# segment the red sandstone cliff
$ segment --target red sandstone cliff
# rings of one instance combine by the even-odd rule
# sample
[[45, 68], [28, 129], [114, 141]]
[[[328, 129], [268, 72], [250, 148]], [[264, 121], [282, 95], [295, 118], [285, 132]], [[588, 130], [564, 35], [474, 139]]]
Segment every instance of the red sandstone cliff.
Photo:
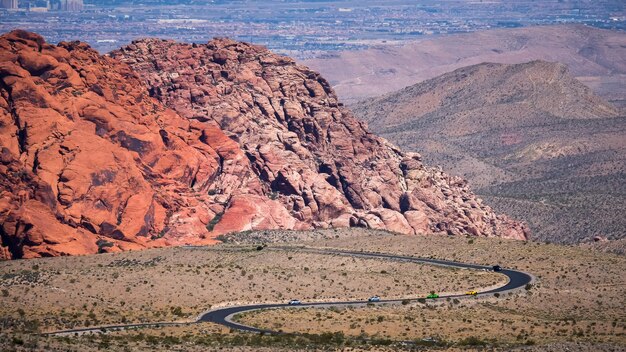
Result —
[[418, 154], [404, 153], [367, 131], [338, 100], [323, 77], [263, 48], [226, 40], [215, 40], [206, 45], [190, 45], [158, 40], [139, 41], [113, 54], [113, 58], [101, 56], [82, 42], [47, 44], [38, 35], [16, 30], [0, 38], [0, 259], [82, 254], [189, 243], [212, 243], [218, 234], [249, 229], [302, 229], [333, 226], [365, 226], [407, 233], [442, 233], [525, 238], [525, 226], [495, 214], [469, 191], [464, 181], [422, 165]]

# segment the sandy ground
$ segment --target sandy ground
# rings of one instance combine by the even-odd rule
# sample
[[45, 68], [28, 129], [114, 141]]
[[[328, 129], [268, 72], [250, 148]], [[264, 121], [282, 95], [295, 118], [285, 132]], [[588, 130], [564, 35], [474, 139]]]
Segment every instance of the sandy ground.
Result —
[[281, 302], [294, 298], [305, 300], [363, 299], [375, 294], [385, 297], [422, 296], [433, 290], [442, 293], [484, 288], [500, 283], [501, 276], [490, 272], [475, 272], [424, 265], [304, 253], [297, 250], [282, 252], [269, 250], [277, 243], [269, 243], [267, 250], [256, 251], [259, 234], [249, 233], [237, 237], [235, 243], [203, 248], [174, 248], [81, 257], [52, 258], [0, 263], [0, 350], [89, 351], [94, 350], [170, 350], [174, 351], [215, 350], [239, 351], [266, 350], [276, 351], [309, 348], [369, 350], [411, 349], [406, 346], [348, 346], [356, 343], [352, 336], [363, 336], [382, 340], [410, 340], [433, 337], [453, 348], [485, 342], [492, 350], [619, 351], [626, 347], [625, 257], [581, 248], [494, 239], [477, 239], [394, 235], [378, 231], [352, 230], [314, 232], [316, 233], [274, 232], [265, 235], [269, 242], [288, 237], [292, 246], [357, 249], [412, 255], [518, 268], [536, 274], [539, 282], [529, 290], [500, 298], [453, 300], [437, 303], [355, 309], [304, 309], [271, 311], [248, 314], [240, 319], [261, 326], [291, 331], [307, 331], [317, 335], [340, 331], [346, 336], [334, 342], [320, 341], [319, 336], [305, 341], [292, 338], [253, 337], [208, 323], [181, 327], [153, 328], [91, 336], [57, 338], [36, 336], [38, 331], [126, 322], [159, 321], [189, 321], [211, 307], [238, 303]]
[[406, 254], [486, 264], [496, 263], [530, 272], [538, 277], [538, 283], [527, 292], [491, 299], [451, 301], [425, 305], [417, 303], [406, 306], [380, 307], [321, 311], [312, 309], [271, 311], [247, 314], [240, 320], [259, 326], [289, 331], [341, 331], [350, 335], [365, 335], [396, 339], [414, 339], [430, 337], [448, 341], [457, 341], [471, 337], [499, 343], [534, 343], [541, 344], [568, 341], [597, 344], [604, 343], [626, 346], [626, 298], [623, 294], [626, 288], [626, 280], [623, 272], [626, 267], [626, 258], [572, 247], [491, 239], [475, 239], [471, 240], [447, 237], [394, 237], [393, 242], [381, 235], [356, 239], [323, 240], [316, 243], [317, 247], [346, 248]]
[[109, 324], [163, 321], [193, 321], [202, 312], [218, 306], [262, 302], [283, 302], [296, 298], [307, 301], [330, 301], [342, 299], [366, 299], [375, 294], [388, 298], [422, 297], [432, 290], [439, 292], [458, 292], [501, 284], [504, 280], [501, 276], [486, 272], [473, 275], [466, 271], [424, 265], [306, 253], [296, 251], [257, 251], [254, 246], [223, 245], [203, 248], [176, 248], [83, 257], [69, 257], [0, 263], [0, 273], [3, 279], [0, 285], [0, 316], [3, 329], [15, 330], [36, 328], [41, 331]]

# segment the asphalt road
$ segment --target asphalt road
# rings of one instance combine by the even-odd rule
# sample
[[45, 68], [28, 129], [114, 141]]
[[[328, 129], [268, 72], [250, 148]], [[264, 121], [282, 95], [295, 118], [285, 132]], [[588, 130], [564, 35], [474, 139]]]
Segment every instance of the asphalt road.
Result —
[[[261, 304], [220, 308], [204, 313], [199, 317], [198, 322], [211, 322], [226, 326], [230, 328], [244, 331], [260, 333], [277, 333], [276, 331], [266, 330], [233, 322], [233, 317], [238, 314], [264, 309], [287, 308], [297, 308], [316, 307], [320, 308], [333, 307], [362, 307], [371, 304], [400, 304], [404, 301], [414, 302], [419, 299], [395, 299], [393, 300], [381, 300], [380, 302], [356, 301], [323, 302], [303, 303], [299, 305], [279, 304]], [[268, 250], [295, 250], [313, 253], [349, 256], [353, 257], [383, 259], [398, 261], [418, 263], [477, 270], [492, 270], [492, 266], [485, 266], [442, 260], [388, 254], [330, 249], [320, 249], [285, 247], [275, 247]], [[503, 268], [499, 273], [508, 277], [508, 282], [503, 286], [490, 290], [478, 293], [476, 297], [492, 295], [496, 293], [502, 294], [523, 288], [534, 280], [530, 274], [515, 270]], [[434, 301], [450, 298], [469, 297], [463, 294], [458, 295], [441, 295], [436, 299], [428, 299]]]
[[[316, 307], [320, 308], [333, 307], [363, 307], [369, 304], [400, 304], [404, 301], [414, 302], [419, 299], [402, 299], [384, 300], [377, 302], [368, 302], [367, 300], [305, 303], [295, 306], [284, 303], [280, 304], [259, 304], [218, 308], [202, 314], [194, 323], [175, 323], [169, 322], [116, 325], [86, 328], [66, 330], [47, 333], [47, 335], [70, 335], [80, 333], [99, 332], [146, 327], [173, 326], [192, 324], [203, 322], [212, 322], [237, 330], [260, 333], [280, 333], [276, 331], [266, 330], [233, 322], [233, 317], [237, 314], [263, 309]], [[263, 250], [276, 251], [298, 251], [330, 255], [337, 255], [355, 257], [418, 263], [474, 270], [492, 270], [492, 266], [486, 266], [434, 259], [423, 258], [390, 254], [330, 249], [319, 249], [300, 247], [271, 247]], [[515, 270], [503, 268], [499, 273], [508, 277], [508, 282], [503, 286], [490, 290], [478, 293], [476, 297], [490, 296], [496, 293], [501, 294], [521, 289], [534, 280], [530, 274]], [[469, 297], [468, 295], [441, 295], [436, 299], [428, 299], [434, 301], [450, 298]]]

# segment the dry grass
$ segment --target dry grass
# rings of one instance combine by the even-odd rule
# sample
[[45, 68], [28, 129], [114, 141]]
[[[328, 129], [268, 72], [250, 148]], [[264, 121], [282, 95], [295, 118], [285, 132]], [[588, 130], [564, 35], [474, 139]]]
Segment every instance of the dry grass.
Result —
[[359, 238], [318, 241], [315, 246], [325, 247], [359, 249], [431, 257], [483, 264], [497, 263], [530, 272], [538, 276], [539, 281], [530, 291], [497, 299], [446, 301], [437, 304], [381, 307], [327, 311], [309, 309], [277, 310], [248, 314], [240, 319], [255, 325], [287, 331], [340, 331], [352, 335], [364, 334], [395, 339], [415, 339], [434, 336], [447, 341], [458, 341], [471, 337], [497, 343], [549, 343], [569, 341], [626, 345], [626, 281], [623, 274], [626, 269], [626, 258], [572, 247], [492, 239], [475, 239], [471, 245], [466, 239], [447, 237], [413, 237], [399, 236], [391, 239], [377, 236]]
[[1, 287], [3, 293], [0, 297], [0, 323], [3, 329], [43, 331], [110, 324], [163, 321], [194, 321], [199, 314], [215, 306], [259, 302], [285, 302], [293, 297], [308, 301], [329, 301], [343, 299], [365, 299], [374, 294], [390, 297], [422, 296], [431, 290], [444, 291], [460, 291], [502, 283], [502, 277], [484, 271], [475, 276], [465, 271], [414, 264], [287, 251], [255, 250], [253, 246], [224, 245], [210, 248], [192, 249], [177, 248], [84, 257], [70, 257], [0, 263]]
[[[191, 320], [208, 308], [232, 303], [283, 302], [291, 298], [318, 300], [363, 299], [375, 294], [387, 297], [422, 296], [432, 290], [450, 292], [491, 286], [501, 278], [492, 273], [450, 269], [416, 264], [333, 256], [292, 251], [272, 251], [273, 244], [260, 252], [244, 240], [246, 236], [254, 238], [253, 233], [240, 236], [238, 243], [197, 249], [175, 248], [82, 257], [69, 257], [0, 263], [0, 344], [2, 350], [90, 351], [104, 348], [108, 350], [150, 350], [159, 349], [187, 351], [225, 348], [230, 351], [297, 349], [312, 343], [287, 339], [274, 341], [267, 337], [254, 340], [248, 335], [229, 332], [227, 328], [207, 323], [181, 327], [154, 328], [112, 333], [108, 335], [61, 338], [44, 338], [26, 333], [64, 328], [125, 322]], [[284, 232], [296, 245], [366, 250], [447, 259], [482, 264], [499, 264], [528, 271], [538, 276], [539, 281], [530, 291], [495, 299], [448, 301], [427, 305], [415, 304], [357, 309], [306, 309], [270, 311], [248, 314], [240, 319], [260, 326], [291, 331], [306, 331], [317, 334], [335, 331], [384, 339], [406, 340], [434, 336], [454, 344], [471, 336], [498, 349], [532, 342], [537, 344], [534, 350], [562, 350], [574, 343], [578, 350], [620, 350], [626, 346], [626, 299], [624, 295], [626, 258], [581, 248], [491, 239], [473, 239], [472, 244], [467, 238], [399, 236], [363, 230], [313, 233]], [[322, 348], [340, 348], [347, 342], [328, 345], [313, 345]]]

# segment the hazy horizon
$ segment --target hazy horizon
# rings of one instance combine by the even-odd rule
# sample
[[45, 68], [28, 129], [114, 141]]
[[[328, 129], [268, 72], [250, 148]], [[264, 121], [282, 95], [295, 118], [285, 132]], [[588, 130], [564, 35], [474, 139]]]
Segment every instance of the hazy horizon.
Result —
[[622, 1], [612, 0], [590, 2], [582, 1], [509, 1], [505, 2], [483, 1], [392, 1], [369, 0], [314, 1], [310, 0], [279, 1], [275, 0], [249, 1], [152, 0], [85, 1], [81, 11], [58, 11], [58, 1], [52, 1], [49, 10], [45, 8], [47, 2], [41, 0], [19, 1], [21, 9], [15, 10], [0, 10], [0, 31], [5, 32], [18, 28], [36, 32], [42, 35], [50, 42], [79, 40], [87, 42], [102, 53], [115, 49], [137, 38], [152, 37], [174, 39], [179, 41], [202, 43], [214, 37], [226, 37], [268, 46], [272, 50], [299, 58], [309, 58], [338, 51], [360, 49], [383, 44], [399, 44], [412, 40], [444, 34], [471, 32], [491, 29], [569, 23], [580, 23], [600, 28], [626, 30], [626, 14]]

